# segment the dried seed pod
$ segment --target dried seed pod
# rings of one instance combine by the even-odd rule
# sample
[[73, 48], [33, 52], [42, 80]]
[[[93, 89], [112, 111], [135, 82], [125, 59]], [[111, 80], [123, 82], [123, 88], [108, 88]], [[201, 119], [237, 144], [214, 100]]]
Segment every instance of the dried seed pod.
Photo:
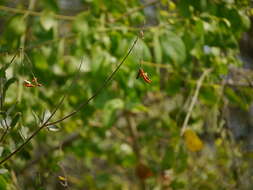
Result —
[[151, 83], [152, 82], [151, 79], [150, 80], [146, 72], [144, 72], [144, 70], [140, 68], [139, 70], [136, 78], [138, 79], [139, 77], [143, 78], [144, 81], [148, 83]]
[[35, 85], [30, 82], [31, 81], [25, 80], [24, 79], [23, 85], [26, 87], [35, 87]]

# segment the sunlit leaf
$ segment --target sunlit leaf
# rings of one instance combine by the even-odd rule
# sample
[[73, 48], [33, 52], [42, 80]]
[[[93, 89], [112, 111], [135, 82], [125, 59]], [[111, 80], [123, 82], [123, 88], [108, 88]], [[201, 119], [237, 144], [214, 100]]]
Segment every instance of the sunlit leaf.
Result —
[[43, 115], [43, 118], [42, 123], [44, 123], [48, 120], [51, 115], [51, 112], [48, 110], [46, 110]]
[[7, 116], [9, 117], [5, 117], [4, 119], [0, 120], [0, 128], [6, 129], [9, 125], [10, 126], [11, 121], [11, 117]]
[[0, 157], [1, 157], [4, 150], [4, 147], [0, 146]]
[[41, 15], [40, 20], [41, 24], [45, 30], [49, 30], [57, 23], [53, 16], [54, 14], [53, 12], [45, 11], [42, 13], [42, 17]]
[[49, 131], [56, 132], [60, 130], [60, 128], [55, 125], [50, 125], [52, 126], [47, 126], [47, 128]]
[[29, 130], [28, 127], [26, 127], [22, 126], [19, 131], [20, 135], [23, 139], [24, 140], [26, 140], [28, 137]]
[[161, 37], [161, 45], [165, 58], [170, 59], [168, 60], [174, 63], [177, 64], [183, 63], [186, 57], [186, 51], [184, 43], [180, 37], [174, 33], [172, 32], [168, 32], [162, 36]]
[[23, 34], [24, 33], [26, 28], [25, 19], [21, 16], [17, 16], [13, 17], [10, 21], [10, 22], [8, 26], [9, 30], [13, 32], [14, 34], [19, 35]]
[[58, 176], [58, 179], [62, 181], [66, 181], [67, 179], [66, 178], [62, 176]]
[[202, 141], [194, 131], [190, 129], [187, 129], [184, 133], [184, 137], [185, 143], [187, 147], [190, 151], [195, 152], [199, 151], [203, 149], [204, 145]]
[[8, 172], [8, 170], [4, 168], [0, 168], [0, 174], [4, 174]]
[[148, 112], [149, 110], [149, 108], [147, 106], [140, 104], [139, 104], [135, 106], [130, 110], [134, 113]]

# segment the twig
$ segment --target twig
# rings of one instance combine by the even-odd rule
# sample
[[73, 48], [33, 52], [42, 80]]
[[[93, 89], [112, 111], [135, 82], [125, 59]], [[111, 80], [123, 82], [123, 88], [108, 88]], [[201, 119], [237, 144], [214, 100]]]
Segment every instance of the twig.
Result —
[[65, 189], [69, 190], [69, 186], [67, 177], [67, 173], [65, 167], [59, 163], [58, 165], [59, 165], [62, 170], [64, 177], [64, 181], [60, 180], [60, 183], [64, 188]]
[[[41, 12], [39, 12], [27, 10], [20, 9], [8, 7], [6, 6], [2, 6], [1, 4], [0, 9], [1, 10], [3, 11], [15, 13], [28, 15], [35, 16], [41, 16], [44, 14]], [[54, 14], [53, 16], [54, 18], [63, 20], [72, 21], [75, 19], [75, 16], [68, 16], [64, 15]]]
[[205, 78], [212, 70], [213, 69], [208, 69], [206, 70], [205, 70], [199, 79], [197, 83], [197, 86], [194, 94], [191, 101], [187, 114], [183, 123], [183, 125], [181, 131], [181, 136], [183, 135], [187, 127], [188, 123], [189, 120], [192, 113], [194, 107], [197, 102], [197, 100], [199, 93], [200, 89]]
[[20, 50], [19, 48], [17, 52], [16, 50], [16, 52], [9, 63], [5, 64], [2, 68], [7, 69], [14, 61]]
[[111, 20], [110, 23], [114, 23], [122, 19], [131, 15], [136, 12], [137, 12], [145, 8], [153, 5], [160, 2], [159, 0], [153, 0], [155, 1], [148, 2], [136, 8], [134, 8], [134, 9], [123, 14], [117, 18]]
[[[32, 135], [23, 142], [18, 148], [8, 155], [2, 160], [0, 161], [0, 165], [1, 165], [8, 160], [14, 155], [19, 152], [19, 151], [23, 149], [23, 147], [35, 137], [41, 130], [47, 126], [48, 126], [47, 124], [52, 118], [60, 107], [64, 101], [67, 95], [68, 90], [63, 96], [51, 114], [41, 125], [38, 129], [34, 131]], [[79, 73], [81, 66], [83, 62], [82, 61], [79, 67], [78, 72]], [[73, 85], [74, 81], [74, 79], [71, 84], [71, 86]]]
[[[2, 112], [3, 108], [4, 94], [3, 90], [4, 86], [2, 83], [3, 79], [2, 81], [2, 77], [0, 80], [1, 80], [1, 89], [0, 102], [1, 100], [0, 105], [0, 109]], [[4, 120], [5, 126], [6, 128], [2, 135], [0, 139], [0, 142], [3, 142], [4, 138], [7, 133], [9, 129], [9, 126], [6, 120], [5, 115], [3, 119]], [[18, 52], [16, 52], [16, 53], [12, 58], [10, 62], [6, 64], [2, 67], [3, 69], [4, 70], [8, 68], [14, 61], [16, 57], [18, 54]]]
[[95, 92], [93, 96], [92, 96], [87, 100], [78, 106], [74, 111], [62, 118], [54, 122], [48, 123], [62, 104], [66, 96], [66, 92], [60, 101], [57, 105], [52, 113], [49, 117], [33, 134], [22, 144], [15, 150], [4, 158], [4, 159], [0, 161], [0, 165], [1, 165], [11, 158], [11, 157], [17, 153], [32, 139], [41, 131], [44, 127], [56, 124], [63, 121], [64, 120], [71, 117], [77, 113], [78, 112], [99, 94], [107, 85], [108, 84], [119, 69], [121, 66], [125, 61], [132, 51], [139, 38], [137, 36], [134, 42], [129, 50], [123, 59], [113, 72], [111, 74], [105, 81], [99, 89]]
[[[28, 10], [19, 9], [5, 6], [0, 5], [0, 10], [7, 12], [9, 12], [21, 14], [35, 16], [41, 16], [44, 14], [41, 12], [39, 12]], [[134, 13], [154, 4], [158, 3], [159, 1], [160, 0], [156, 0], [149, 2], [128, 12], [125, 13], [119, 17], [110, 21], [110, 23], [113, 23], [120, 20], [125, 17], [127, 17]], [[53, 15], [54, 18], [68, 21], [72, 21], [75, 20], [76, 16], [71, 16], [56, 14]]]
[[[37, 44], [29, 45], [23, 48], [23, 49], [21, 50], [26, 51], [34, 49], [39, 48], [45, 45], [49, 45], [55, 42], [58, 42], [59, 40], [66, 39], [70, 39], [76, 36], [76, 34], [67, 34], [69, 35], [59, 37], [59, 38], [54, 39], [45, 41]], [[21, 48], [19, 48], [15, 50], [6, 50], [0, 51], [0, 55], [8, 54], [12, 53], [19, 52]]]
[[[118, 21], [124, 18], [129, 16], [135, 12], [139, 11], [145, 8], [153, 5], [160, 2], [159, 0], [156, 0], [149, 2], [138, 7], [130, 11], [123, 14], [117, 18], [113, 19], [109, 21], [109, 24], [113, 24], [113, 23]], [[19, 9], [3, 6], [0, 5], [0, 10], [7, 11], [5, 12], [10, 12], [24, 14], [28, 16], [42, 16], [43, 13], [29, 10], [25, 10]], [[54, 14], [53, 17], [57, 19], [61, 19], [65, 20], [72, 21], [75, 19], [75, 16], [68, 16], [56, 14]], [[49, 44], [56, 41], [63, 38], [60, 38], [58, 39], [50, 40], [42, 43], [38, 45], [27, 47], [29, 48], [24, 48], [24, 51], [30, 49], [28, 50], [39, 47], [43, 45]], [[100, 30], [97, 31], [101, 32], [105, 32], [113, 30], [113, 31], [118, 30], [125, 30], [126, 28], [127, 27], [116, 27], [110, 28], [111, 27]], [[143, 30], [147, 30], [153, 28], [167, 26], [163, 24], [162, 25], [154, 26], [150, 26], [142, 27]], [[138, 31], [142, 28], [128, 27], [127, 28], [127, 30], [132, 31]], [[75, 34], [70, 34], [70, 35], [63, 37], [64, 38], [71, 38], [75, 36]], [[11, 51], [5, 50], [7, 51], [0, 52], [0, 54], [7, 53], [5, 52], [12, 53], [10, 52], [15, 52], [18, 50]]]
[[60, 119], [56, 121], [46, 124], [46, 126], [54, 125], [63, 121], [71, 117], [77, 113], [84, 107], [100, 93], [109, 83], [121, 66], [125, 61], [132, 51], [136, 44], [139, 38], [138, 35], [127, 53], [120, 63], [107, 79], [104, 82], [96, 92], [88, 99], [82, 103], [73, 111], [67, 115]]
[[25, 145], [32, 140], [34, 136], [35, 137], [45, 126], [46, 128], [46, 125], [49, 121], [54, 115], [63, 102], [65, 98], [65, 94], [57, 105], [54, 110], [46, 121], [36, 130], [35, 131], [30, 137], [15, 150], [7, 156], [2, 160], [0, 161], [0, 165], [1, 165], [8, 160], [14, 155], [20, 151], [21, 150], [22, 150]]
[[[125, 30], [134, 32], [139, 31], [142, 29], [145, 30], [149, 30], [157, 28], [162, 28], [166, 26], [166, 24], [160, 24], [158, 25], [152, 26], [138, 27], [130, 27], [122, 26], [124, 27], [117, 26], [113, 27], [101, 28], [97, 30], [97, 32], [102, 33], [104, 33], [112, 31], [125, 31]], [[77, 33], [69, 33], [69, 34], [61, 36], [58, 38], [45, 41], [37, 44], [28, 45], [22, 49], [25, 51], [28, 51], [34, 49], [39, 48], [45, 45], [50, 45], [50, 44], [58, 42], [60, 40], [65, 39], [69, 41], [70, 41], [74, 40], [74, 36], [75, 37], [79, 34]], [[3, 55], [13, 53], [20, 51], [20, 48], [19, 48], [15, 50], [4, 50], [0, 51], [0, 55]]]
[[6, 129], [4, 131], [0, 139], [0, 143], [2, 143], [3, 142], [6, 135], [9, 130], [10, 127], [9, 126], [7, 122], [5, 117], [3, 118], [5, 125]]

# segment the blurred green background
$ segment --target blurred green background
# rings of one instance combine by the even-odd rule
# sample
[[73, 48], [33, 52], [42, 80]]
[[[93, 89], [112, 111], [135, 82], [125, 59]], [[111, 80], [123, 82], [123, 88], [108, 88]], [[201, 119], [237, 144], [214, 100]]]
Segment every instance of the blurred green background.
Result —
[[[251, 0], [123, 0], [12, 0], [0, 0], [0, 92], [1, 96], [0, 133], [0, 156], [1, 160], [23, 143], [38, 128], [41, 121], [48, 117], [65, 92], [68, 96], [51, 121], [59, 119], [68, 114], [95, 93], [127, 53], [135, 38], [143, 31], [145, 38], [140, 38], [130, 55], [107, 87], [93, 100], [74, 116], [56, 125], [44, 129], [37, 135], [19, 152], [0, 166], [0, 189], [36, 190], [71, 189], [112, 189], [219, 190], [252, 190], [253, 172], [252, 158], [253, 146], [253, 109], [252, 104], [253, 92], [252, 88], [253, 32], [251, 25], [253, 12]], [[153, 83], [148, 84], [141, 78], [135, 79], [140, 67], [148, 74]], [[31, 88], [23, 86], [24, 80], [32, 81], [34, 75], [43, 86]], [[189, 135], [182, 135], [185, 127], [190, 131]], [[83, 64], [79, 73], [78, 68], [83, 59]]]

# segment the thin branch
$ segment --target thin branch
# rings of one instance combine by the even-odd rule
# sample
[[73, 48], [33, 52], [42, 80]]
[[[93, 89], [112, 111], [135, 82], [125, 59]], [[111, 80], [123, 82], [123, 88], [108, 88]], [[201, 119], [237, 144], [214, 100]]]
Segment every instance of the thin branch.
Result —
[[[158, 0], [153, 0], [155, 1], [148, 2], [130, 11], [123, 14], [117, 18], [113, 19], [109, 21], [110, 24], [114, 23], [126, 17], [130, 16], [130, 15], [143, 9], [150, 6], [155, 5], [155, 4], [161, 2]], [[24, 14], [28, 16], [42, 16], [43, 13], [29, 10], [25, 10], [19, 9], [3, 6], [0, 5], [0, 10], [7, 11], [5, 12], [10, 12]], [[140, 28], [136, 27], [127, 27], [127, 30], [132, 31], [138, 31], [141, 29], [146, 30], [158, 27], [158, 28], [161, 27], [167, 26], [163, 24], [162, 25], [154, 26], [148, 26]], [[41, 47], [39, 46], [50, 44], [50, 43], [58, 41], [60, 39], [62, 39], [62, 37], [61, 38], [47, 41], [42, 43], [38, 45], [28, 47], [23, 49], [26, 50]], [[68, 16], [56, 14], [54, 14], [53, 17], [57, 19], [61, 19], [65, 20], [72, 21], [75, 19], [75, 16]], [[100, 30], [97, 31], [100, 32], [105, 32], [113, 30], [113, 31], [118, 30], [126, 30], [126, 27], [117, 27], [109, 28], [111, 27]], [[64, 38], [71, 38], [75, 36], [75, 34], [70, 34], [70, 35], [63, 37]], [[1, 54], [8, 52], [9, 53], [17, 51], [18, 50], [10, 51], [6, 50], [6, 51], [0, 53]]]
[[[4, 91], [3, 93], [4, 84], [2, 84], [3, 79], [2, 77], [0, 78], [1, 82], [1, 87], [0, 91], [1, 89], [0, 102], [0, 108], [1, 112], [3, 110], [4, 98]], [[5, 126], [6, 128], [2, 135], [0, 139], [0, 142], [3, 142], [4, 138], [6, 135], [10, 127], [9, 126], [6, 120], [5, 115], [3, 119], [4, 120]], [[8, 68], [14, 61], [16, 57], [18, 54], [18, 52], [16, 52], [16, 54], [12, 57], [11, 61], [3, 66], [4, 70]]]
[[2, 68], [3, 68], [7, 69], [14, 61], [20, 50], [19, 48], [17, 52], [16, 50], [16, 52], [9, 63], [5, 64]]
[[[97, 32], [102, 33], [104, 33], [112, 31], [130, 31], [134, 32], [142, 30], [148, 30], [162, 28], [168, 26], [165, 24], [160, 24], [158, 25], [153, 26], [137, 27], [130, 27], [122, 26], [124, 27], [117, 26], [113, 27], [101, 28], [97, 30]], [[70, 41], [74, 41], [74, 38], [79, 34], [77, 33], [69, 33], [69, 34], [61, 36], [55, 39], [48, 40], [40, 43], [27, 45], [27, 46], [23, 48], [24, 51], [28, 51], [34, 49], [39, 48], [46, 45], [50, 45], [59, 41], [60, 40], [64, 39]], [[13, 53], [20, 51], [20, 48], [19, 48], [15, 50], [6, 50], [0, 51], [0, 55], [3, 55]]]
[[188, 123], [189, 120], [192, 113], [194, 107], [197, 102], [198, 97], [200, 89], [205, 78], [212, 70], [213, 69], [209, 69], [205, 70], [199, 79], [197, 83], [197, 86], [194, 94], [191, 101], [187, 114], [183, 123], [183, 125], [181, 131], [181, 136], [183, 135], [187, 127]]
[[[6, 6], [2, 6], [1, 4], [0, 9], [1, 10], [7, 12], [17, 13], [18, 14], [22, 14], [34, 16], [41, 16], [44, 14], [41, 12], [39, 12], [27, 10], [20, 9], [8, 7]], [[68, 16], [64, 15], [54, 14], [53, 16], [54, 18], [68, 21], [73, 21], [75, 18], [75, 16]]]
[[139, 11], [145, 8], [153, 5], [160, 2], [159, 0], [153, 0], [155, 1], [151, 1], [144, 4], [136, 8], [134, 8], [134, 9], [123, 14], [117, 18], [111, 20], [110, 23], [114, 23], [120, 20], [133, 14], [134, 13]]
[[[28, 10], [14, 8], [0, 5], [0, 10], [7, 12], [10, 12], [18, 14], [23, 14], [29, 16], [27, 15], [35, 16], [39, 16], [39, 17], [43, 15], [43, 12], [39, 12]], [[132, 14], [141, 10], [145, 8], [153, 5], [160, 2], [158, 1], [160, 0], [156, 0], [149, 2], [138, 7], [130, 11], [123, 14], [119, 17], [115, 19], [112, 19], [110, 23], [113, 23], [131, 15]], [[53, 15], [54, 18], [69, 21], [71, 21], [75, 20], [76, 16], [71, 16], [56, 14]]]
[[9, 131], [10, 126], [8, 124], [6, 120], [6, 118], [3, 118], [5, 125], [6, 128], [3, 133], [0, 139], [0, 143], [2, 143], [4, 140], [5, 136], [6, 136], [8, 131]]
[[97, 96], [98, 96], [101, 91], [107, 86], [113, 77], [130, 54], [131, 53], [139, 38], [138, 36], [137, 36], [134, 42], [129, 50], [118, 66], [116, 68], [111, 74], [105, 81], [99, 89], [95, 92], [93, 96], [92, 96], [87, 100], [81, 104], [72, 112], [61, 119], [58, 120], [54, 122], [48, 123], [53, 116], [54, 116], [56, 112], [62, 104], [67, 94], [65, 93], [61, 100], [60, 101], [57, 105], [54, 110], [46, 121], [36, 130], [35, 131], [28, 139], [15, 150], [4, 158], [4, 159], [0, 161], [0, 165], [2, 165], [4, 163], [21, 150], [22, 150], [24, 146], [34, 138], [44, 127], [57, 124], [57, 123], [61, 122], [66, 119], [71, 117], [77, 113], [78, 112], [92, 100]]
[[49, 121], [55, 114], [56, 112], [63, 102], [66, 96], [65, 94], [57, 105], [54, 110], [46, 121], [36, 130], [35, 131], [28, 139], [15, 150], [7, 156], [2, 160], [0, 161], [0, 165], [1, 165], [8, 160], [14, 155], [19, 152], [19, 151], [23, 149], [23, 147], [31, 141], [31, 139], [33, 139], [45, 126], [46, 128], [46, 125]]
[[[63, 96], [51, 114], [41, 125], [38, 129], [34, 131], [32, 135], [23, 142], [18, 148], [8, 155], [2, 160], [0, 161], [0, 165], [1, 165], [8, 160], [14, 155], [19, 152], [19, 151], [23, 149], [23, 147], [31, 141], [41, 130], [47, 126], [47, 124], [52, 118], [56, 113], [57, 111], [63, 103], [67, 95], [68, 91], [63, 95]], [[81, 66], [83, 62], [81, 60], [81, 63], [78, 69], [78, 73], [79, 73]], [[71, 84], [71, 87], [74, 83], [74, 79]]]
[[109, 83], [112, 79], [116, 73], [120, 68], [130, 54], [135, 46], [139, 38], [138, 35], [127, 53], [120, 63], [107, 79], [104, 82], [96, 92], [88, 99], [82, 103], [73, 111], [67, 115], [60, 119], [56, 121], [46, 124], [46, 126], [54, 125], [63, 121], [71, 117], [77, 113], [84, 107], [100, 93]]

